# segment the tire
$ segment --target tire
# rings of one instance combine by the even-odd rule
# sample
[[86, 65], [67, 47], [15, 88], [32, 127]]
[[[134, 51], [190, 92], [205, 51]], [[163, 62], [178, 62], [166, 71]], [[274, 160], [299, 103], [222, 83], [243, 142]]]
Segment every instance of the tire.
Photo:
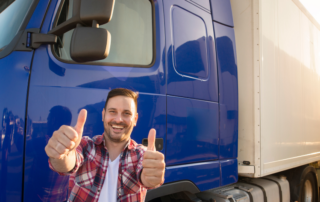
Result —
[[310, 201], [313, 202], [317, 202], [319, 201], [319, 197], [318, 182], [316, 169], [314, 167], [307, 165], [306, 165], [298, 167], [280, 173], [278, 174], [286, 176], [290, 186], [290, 202], [306, 202]]
[[299, 202], [317, 202], [317, 185], [316, 180], [312, 172], [309, 172], [304, 178], [301, 185], [300, 190], [299, 198]]

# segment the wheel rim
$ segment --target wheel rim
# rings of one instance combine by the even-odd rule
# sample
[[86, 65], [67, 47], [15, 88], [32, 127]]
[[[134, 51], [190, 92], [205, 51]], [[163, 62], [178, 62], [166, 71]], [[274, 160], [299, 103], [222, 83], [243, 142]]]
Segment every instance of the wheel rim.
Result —
[[312, 202], [312, 191], [313, 193], [312, 186], [312, 182], [311, 184], [310, 180], [306, 180], [304, 186], [304, 193], [305, 191], [304, 196], [304, 201], [307, 202]]

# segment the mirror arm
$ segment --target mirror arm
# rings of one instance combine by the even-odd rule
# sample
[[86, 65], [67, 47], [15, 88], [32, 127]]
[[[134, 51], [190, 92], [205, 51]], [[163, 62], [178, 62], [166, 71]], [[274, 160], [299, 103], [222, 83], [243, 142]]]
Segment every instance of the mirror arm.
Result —
[[75, 0], [73, 4], [73, 10], [72, 17], [69, 19], [58, 25], [48, 32], [48, 34], [53, 34], [59, 36], [75, 28], [76, 28], [77, 24], [81, 22], [80, 15], [80, 10], [81, 4], [80, 0]]
[[73, 17], [66, 21], [60, 24], [48, 32], [49, 34], [53, 34], [59, 36], [75, 28], [80, 21], [81, 23], [80, 17], [76, 16], [74, 17]]

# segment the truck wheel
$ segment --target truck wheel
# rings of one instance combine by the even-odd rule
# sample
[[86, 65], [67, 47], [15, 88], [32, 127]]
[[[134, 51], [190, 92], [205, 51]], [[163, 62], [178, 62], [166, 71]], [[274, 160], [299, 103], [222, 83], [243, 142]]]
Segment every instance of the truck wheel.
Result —
[[300, 192], [299, 200], [300, 198], [299, 202], [316, 202], [317, 194], [317, 184], [313, 175], [310, 171], [304, 178], [303, 181]]
[[303, 165], [305, 166], [302, 166], [285, 171], [278, 174], [286, 176], [290, 186], [290, 202], [318, 202], [319, 198], [318, 185], [317, 173], [315, 168], [311, 166], [307, 165]]

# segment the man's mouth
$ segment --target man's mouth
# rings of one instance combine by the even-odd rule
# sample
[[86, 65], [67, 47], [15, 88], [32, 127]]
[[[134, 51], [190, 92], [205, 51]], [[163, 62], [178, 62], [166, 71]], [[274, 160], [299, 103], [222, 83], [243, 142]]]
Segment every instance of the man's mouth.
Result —
[[125, 127], [123, 125], [119, 125], [111, 124], [111, 126], [115, 132], [121, 132]]

